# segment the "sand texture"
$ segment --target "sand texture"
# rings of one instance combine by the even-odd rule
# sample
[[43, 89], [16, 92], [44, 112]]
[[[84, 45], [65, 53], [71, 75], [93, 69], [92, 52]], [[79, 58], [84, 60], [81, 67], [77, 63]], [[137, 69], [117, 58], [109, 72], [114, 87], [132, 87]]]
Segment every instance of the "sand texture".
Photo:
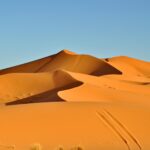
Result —
[[[61, 150], [61, 146], [65, 150], [80, 150], [79, 146], [84, 150], [150, 150], [150, 62], [147, 62], [125, 56], [119, 56], [110, 58], [102, 59], [87, 55], [80, 55], [67, 50], [62, 50], [57, 54], [24, 64], [1, 70], [0, 71], [0, 150], [5, 150], [9, 149], [18, 150], [40, 150], [40, 146], [38, 144], [42, 146], [44, 150]], [[33, 148], [33, 144], [36, 144], [39, 149]]]

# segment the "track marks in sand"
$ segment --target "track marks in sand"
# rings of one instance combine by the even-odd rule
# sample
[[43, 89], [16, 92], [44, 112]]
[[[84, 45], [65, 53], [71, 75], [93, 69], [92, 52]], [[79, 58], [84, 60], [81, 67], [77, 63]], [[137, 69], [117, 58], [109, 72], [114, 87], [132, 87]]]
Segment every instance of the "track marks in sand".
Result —
[[117, 118], [112, 115], [109, 111], [105, 110], [106, 113], [119, 125], [129, 136], [133, 141], [134, 142], [136, 143], [140, 150], [142, 150], [142, 148], [138, 141], [137, 140], [129, 131]]
[[[129, 140], [129, 139], [135, 143], [135, 144], [139, 150], [142, 150], [142, 147], [138, 141], [132, 133], [131, 135], [131, 132], [126, 128], [124, 124], [119, 121], [112, 113], [105, 109], [103, 111], [103, 113], [102, 113], [98, 111], [96, 113], [99, 119], [105, 122], [118, 136], [126, 146], [128, 150], [132, 150]], [[126, 136], [124, 135], [125, 133], [126, 135]]]
[[101, 114], [103, 113], [97, 112], [97, 114], [99, 118], [100, 119], [101, 119], [111, 127], [120, 138], [123, 142], [124, 144], [125, 142], [126, 147], [127, 145], [128, 150], [132, 150], [131, 149], [128, 143], [128, 142], [116, 128], [105, 116], [106, 115]]

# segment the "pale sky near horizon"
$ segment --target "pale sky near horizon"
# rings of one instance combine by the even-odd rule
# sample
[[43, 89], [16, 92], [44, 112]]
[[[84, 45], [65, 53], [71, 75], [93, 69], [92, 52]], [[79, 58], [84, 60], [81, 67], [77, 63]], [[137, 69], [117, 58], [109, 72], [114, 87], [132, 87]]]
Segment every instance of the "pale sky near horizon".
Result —
[[85, 53], [94, 55], [98, 57], [111, 57], [117, 55], [124, 55], [150, 61], [150, 0], [6, 0], [4, 1], [0, 0], [0, 69], [11, 66], [23, 63], [46, 56], [50, 55], [64, 49], [69, 49], [78, 53]]

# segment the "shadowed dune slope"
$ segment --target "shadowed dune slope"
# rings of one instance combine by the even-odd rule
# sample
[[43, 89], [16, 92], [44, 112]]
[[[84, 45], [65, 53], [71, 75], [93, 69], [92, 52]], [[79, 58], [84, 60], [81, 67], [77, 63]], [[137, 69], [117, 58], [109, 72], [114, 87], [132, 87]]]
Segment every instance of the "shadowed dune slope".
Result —
[[56, 56], [54, 55], [47, 57], [34, 61], [24, 64], [20, 65], [5, 69], [1, 70], [0, 71], [0, 75], [11, 73], [34, 73], [39, 72], [39, 70], [52, 61], [52, 59]]

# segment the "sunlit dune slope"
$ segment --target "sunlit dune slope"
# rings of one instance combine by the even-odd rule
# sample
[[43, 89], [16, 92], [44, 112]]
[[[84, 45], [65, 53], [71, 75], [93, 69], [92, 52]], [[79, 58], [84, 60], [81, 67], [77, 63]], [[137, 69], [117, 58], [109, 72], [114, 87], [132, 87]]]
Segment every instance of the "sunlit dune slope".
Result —
[[[83, 83], [81, 86], [70, 89], [64, 91], [60, 91], [58, 94], [61, 98], [66, 100], [67, 101], [100, 101], [104, 102], [107, 101], [116, 103], [131, 102], [129, 103], [149, 104], [150, 106], [150, 100], [149, 102], [150, 96], [150, 80], [147, 79], [146, 85], [144, 81], [139, 82], [137, 81], [128, 82], [125, 80], [120, 80], [118, 75], [109, 75], [98, 77], [76, 73], [67, 72], [73, 77], [73, 78]], [[123, 76], [122, 78], [125, 76], [121, 75]]]
[[15, 150], [29, 150], [30, 146], [35, 143], [38, 143], [42, 145], [44, 150], [50, 150], [57, 149], [61, 145], [67, 150], [71, 150], [72, 147], [77, 146], [81, 146], [85, 150], [150, 150], [150, 144], [149, 140], [150, 130], [149, 131], [150, 124], [150, 111], [149, 107], [137, 106], [136, 104], [131, 106], [128, 103], [124, 104], [102, 103], [91, 103], [93, 102], [83, 103], [79, 102], [77, 103], [48, 103], [34, 104], [11, 106], [5, 107], [1, 107], [0, 112], [0, 137], [1, 143], [0, 148], [4, 150], [11, 147], [12, 145], [15, 146]]

